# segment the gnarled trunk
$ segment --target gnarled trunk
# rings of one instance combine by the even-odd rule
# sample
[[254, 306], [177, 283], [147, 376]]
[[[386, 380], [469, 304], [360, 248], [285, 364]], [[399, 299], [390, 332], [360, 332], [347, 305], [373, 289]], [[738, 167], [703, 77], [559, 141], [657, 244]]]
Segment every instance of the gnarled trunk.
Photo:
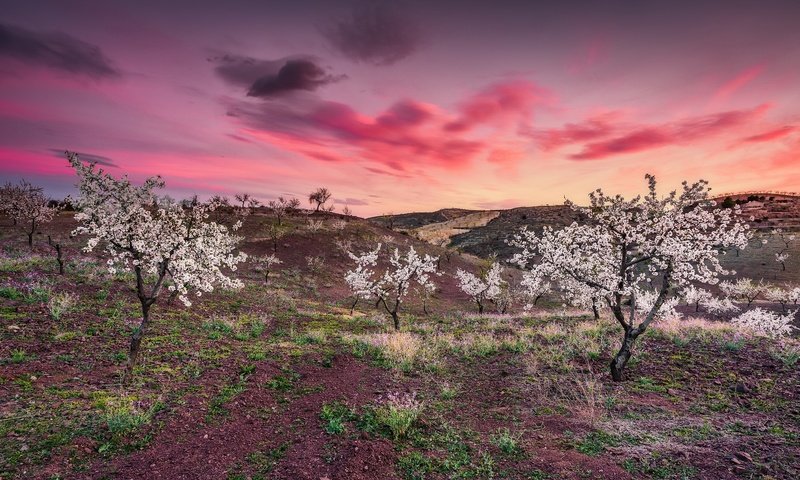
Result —
[[152, 304], [147, 300], [141, 299], [142, 311], [142, 320], [139, 327], [134, 332], [131, 337], [127, 367], [124, 376], [123, 383], [127, 383], [131, 376], [139, 354], [141, 343], [149, 323], [149, 310]]
[[628, 329], [625, 333], [622, 344], [620, 349], [610, 363], [610, 369], [613, 380], [618, 382], [623, 380], [623, 376], [626, 365], [632, 355], [632, 348], [637, 337], [638, 337], [638, 333], [636, 329]]

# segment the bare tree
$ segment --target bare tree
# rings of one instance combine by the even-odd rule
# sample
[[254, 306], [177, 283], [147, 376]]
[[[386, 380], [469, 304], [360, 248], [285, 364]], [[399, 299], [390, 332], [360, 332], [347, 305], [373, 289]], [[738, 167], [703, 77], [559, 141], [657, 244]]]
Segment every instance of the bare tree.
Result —
[[287, 199], [283, 197], [278, 197], [278, 199], [269, 201], [267, 205], [269, 209], [271, 209], [277, 221], [278, 226], [281, 226], [283, 218], [295, 211], [300, 205], [300, 201], [296, 198]]
[[272, 223], [267, 226], [266, 231], [267, 235], [270, 240], [273, 247], [273, 252], [277, 254], [279, 240], [285, 236], [287, 232], [286, 228], [277, 223]]
[[316, 213], [322, 209], [325, 211], [324, 206], [327, 201], [331, 198], [332, 194], [328, 189], [324, 187], [320, 187], [309, 195], [309, 203], [313, 205], [316, 204], [315, 211]]

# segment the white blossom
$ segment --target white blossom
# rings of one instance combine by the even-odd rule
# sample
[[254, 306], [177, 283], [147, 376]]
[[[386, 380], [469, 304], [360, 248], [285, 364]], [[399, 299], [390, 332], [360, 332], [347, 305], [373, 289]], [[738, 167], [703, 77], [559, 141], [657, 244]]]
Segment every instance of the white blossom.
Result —
[[[684, 181], [682, 193], [674, 191], [662, 198], [657, 197], [655, 177], [647, 175], [649, 194], [628, 200], [619, 195], [609, 197], [601, 189], [590, 194], [590, 207], [580, 207], [567, 200], [568, 205], [588, 220], [582, 224], [576, 222], [559, 230], [545, 226], [540, 236], [524, 228], [510, 242], [522, 250], [511, 259], [528, 270], [524, 275], [548, 279], [567, 291], [577, 293], [581, 284], [581, 297], [591, 299], [601, 299], [609, 307], [625, 332], [623, 346], [612, 364], [612, 376], [620, 381], [624, 366], [630, 356], [633, 342], [655, 318], [664, 303], [678, 290], [690, 284], [716, 284], [720, 275], [733, 274], [721, 266], [719, 259], [720, 251], [729, 247], [745, 248], [750, 237], [747, 225], [738, 219], [739, 210], [716, 208], [715, 202], [709, 199], [707, 183], [702, 180], [690, 185]], [[652, 284], [659, 291], [649, 310], [643, 313], [636, 307], [638, 290]]]
[[43, 192], [42, 187], [37, 187], [22, 179], [17, 185], [9, 183], [0, 188], [0, 210], [12, 218], [16, 224], [22, 227], [28, 236], [28, 242], [31, 247], [33, 243], [33, 236], [41, 225], [50, 222], [59, 210], [59, 206], [50, 206], [50, 202]]
[[416, 285], [425, 291], [432, 291], [435, 287], [430, 275], [441, 275], [437, 271], [437, 258], [429, 255], [420, 256], [412, 246], [404, 255], [396, 247], [386, 259], [388, 266], [380, 275], [374, 269], [377, 265], [382, 244], [378, 244], [374, 250], [358, 255], [348, 252], [349, 257], [356, 262], [356, 268], [347, 272], [345, 276], [346, 281], [356, 299], [376, 299], [393, 318], [395, 329], [399, 329], [398, 311], [412, 284]]
[[719, 284], [719, 288], [728, 296], [742, 301], [746, 301], [748, 307], [768, 290], [768, 286], [761, 280], [755, 283], [752, 279], [746, 278], [741, 278], [734, 282], [724, 281]]
[[782, 315], [777, 313], [760, 308], [754, 308], [743, 313], [732, 320], [732, 323], [751, 331], [755, 334], [778, 339], [790, 335], [792, 331], [796, 329], [792, 324], [798, 310], [788, 312]]
[[[206, 220], [218, 204], [193, 202], [189, 208], [170, 202], [160, 202], [153, 190], [165, 186], [160, 177], [149, 178], [140, 186], [135, 186], [125, 177], [118, 180], [91, 165], [85, 166], [75, 153], [68, 153], [68, 159], [78, 175], [80, 196], [74, 201], [78, 212], [75, 217], [81, 224], [73, 233], [89, 235], [85, 251], [92, 251], [102, 243], [103, 250], [109, 257], [109, 270], [141, 272], [142, 278], [152, 277], [162, 280], [168, 278], [171, 288], [185, 305], [191, 305], [188, 295], [189, 290], [195, 290], [199, 293], [213, 291], [215, 284], [227, 288], [240, 288], [243, 282], [225, 275], [224, 269], [235, 271], [239, 263], [247, 260], [244, 253], [233, 253], [241, 238], [230, 234], [227, 227]], [[148, 296], [155, 299], [162, 283], [156, 283]], [[242, 224], [238, 221], [232, 229], [237, 230]]]
[[501, 294], [503, 290], [503, 286], [507, 283], [502, 277], [503, 268], [498, 262], [494, 262], [480, 277], [460, 269], [456, 270], [456, 276], [459, 281], [459, 286], [463, 292], [467, 294], [478, 306], [479, 313], [483, 313], [484, 307], [486, 301], [495, 302]]

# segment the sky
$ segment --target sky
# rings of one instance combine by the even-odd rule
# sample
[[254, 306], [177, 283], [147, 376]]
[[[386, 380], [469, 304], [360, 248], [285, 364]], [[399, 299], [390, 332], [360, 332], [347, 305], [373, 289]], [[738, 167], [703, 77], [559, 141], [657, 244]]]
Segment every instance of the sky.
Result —
[[751, 190], [800, 191], [800, 1], [652, 1], [327, 1], [24, 1], [0, 1], [0, 182], [25, 179], [43, 187], [56, 199], [74, 191], [75, 178], [62, 152], [75, 151], [112, 174], [140, 181], [152, 175], [164, 176], [169, 194], [177, 198], [246, 192], [266, 201], [283, 195], [304, 199], [315, 187], [329, 187], [340, 210], [345, 204], [359, 217], [452, 207], [486, 209], [562, 203], [566, 197], [580, 202], [594, 189], [629, 195], [645, 191], [644, 174], [655, 174], [664, 192], [703, 177], [717, 193]]

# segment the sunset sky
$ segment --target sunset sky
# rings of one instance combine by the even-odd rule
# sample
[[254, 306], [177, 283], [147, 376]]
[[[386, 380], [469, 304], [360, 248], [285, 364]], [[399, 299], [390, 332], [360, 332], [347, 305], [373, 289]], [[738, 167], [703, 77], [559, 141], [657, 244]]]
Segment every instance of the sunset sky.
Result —
[[56, 198], [72, 192], [75, 180], [62, 153], [67, 148], [103, 165], [109, 173], [140, 179], [161, 173], [172, 196], [250, 193], [265, 201], [283, 194], [305, 198], [314, 187], [328, 186], [340, 207], [346, 204], [359, 216], [450, 207], [492, 208], [561, 203], [565, 196], [582, 202], [595, 187], [627, 194], [643, 191], [645, 173], [654, 173], [664, 188], [677, 188], [682, 180], [708, 179], [715, 192], [760, 189], [800, 191], [800, 2], [794, 1], [462, 1], [341, 2], [337, 1], [29, 1], [0, 1], [0, 182], [28, 179]]

